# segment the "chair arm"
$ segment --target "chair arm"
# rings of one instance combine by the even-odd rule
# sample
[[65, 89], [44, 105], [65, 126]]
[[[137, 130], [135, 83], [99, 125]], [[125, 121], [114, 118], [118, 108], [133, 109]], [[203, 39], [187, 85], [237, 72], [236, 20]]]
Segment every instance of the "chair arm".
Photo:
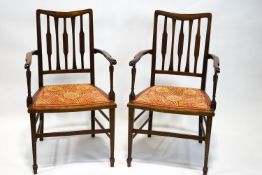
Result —
[[31, 75], [30, 66], [32, 62], [32, 55], [37, 55], [38, 53], [38, 51], [36, 50], [29, 52], [26, 54], [26, 60], [25, 58], [26, 63], [25, 63], [24, 67], [26, 70], [27, 86], [28, 93], [27, 100], [27, 107], [28, 107], [32, 104], [33, 100], [31, 94]]
[[213, 91], [211, 105], [211, 107], [214, 111], [216, 108], [216, 95], [217, 85], [218, 77], [218, 73], [220, 73], [220, 62], [219, 57], [213, 54], [208, 54], [208, 57], [209, 59], [213, 59], [213, 64], [215, 72], [213, 76]]
[[152, 53], [152, 49], [148, 49], [150, 50], [143, 50], [139, 52], [135, 55], [134, 59], [129, 62], [130, 67], [131, 66], [135, 66], [138, 61], [145, 55], [150, 53], [151, 55]]
[[110, 64], [115, 65], [117, 64], [117, 61], [114, 59], [112, 57], [109, 53], [104, 50], [94, 48], [94, 52], [95, 54], [98, 53], [102, 54], [110, 63]]
[[26, 57], [25, 60], [26, 62], [24, 68], [25, 66], [25, 69], [29, 68], [32, 62], [32, 55], [37, 55], [38, 53], [38, 51], [37, 50], [33, 50], [33, 51], [26, 53]]
[[151, 55], [152, 53], [152, 49], [148, 49], [150, 50], [143, 50], [139, 52], [135, 55], [134, 59], [129, 62], [129, 65], [132, 66], [131, 75], [132, 73], [131, 88], [131, 92], [129, 96], [129, 99], [130, 101], [135, 99], [134, 87], [135, 83], [136, 71], [136, 67], [135, 67], [137, 62], [145, 55], [150, 53]]
[[213, 63], [214, 69], [217, 73], [220, 73], [220, 61], [219, 57], [213, 54], [208, 54], [208, 58], [211, 59], [213, 59]]
[[109, 62], [110, 64], [109, 68], [110, 76], [110, 91], [108, 95], [110, 100], [113, 100], [114, 102], [115, 98], [115, 93], [113, 89], [113, 78], [114, 66], [112, 66], [117, 64], [117, 61], [114, 59], [112, 57], [109, 53], [103, 50], [99, 49], [96, 49], [95, 47], [94, 52], [95, 53], [99, 53], [103, 55]]

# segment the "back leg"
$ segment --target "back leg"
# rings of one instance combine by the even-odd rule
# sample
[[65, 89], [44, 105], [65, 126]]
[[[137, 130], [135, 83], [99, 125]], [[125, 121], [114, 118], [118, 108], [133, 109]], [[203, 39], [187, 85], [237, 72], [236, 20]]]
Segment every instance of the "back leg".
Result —
[[[203, 116], [199, 116], [199, 136], [202, 136], [203, 135], [201, 125], [203, 126]], [[199, 143], [202, 143], [202, 140], [199, 140]]]
[[[95, 111], [91, 111], [91, 130], [95, 130]], [[93, 137], [95, 137], [95, 134], [90, 135]]]
[[[40, 128], [41, 126], [40, 134], [43, 134], [44, 132], [44, 113], [40, 113]], [[41, 136], [40, 139], [40, 141], [43, 141], [43, 136]]]
[[[148, 131], [152, 131], [152, 127], [153, 115], [153, 111], [149, 111], [149, 120], [148, 127]], [[151, 134], [148, 134], [148, 137], [151, 137]]]

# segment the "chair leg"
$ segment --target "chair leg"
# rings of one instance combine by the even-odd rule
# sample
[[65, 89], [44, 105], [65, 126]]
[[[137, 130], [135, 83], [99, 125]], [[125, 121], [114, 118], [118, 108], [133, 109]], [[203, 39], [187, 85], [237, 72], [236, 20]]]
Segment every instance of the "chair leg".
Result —
[[[43, 134], [44, 132], [44, 113], [40, 113], [40, 123], [41, 127], [40, 134]], [[43, 141], [43, 136], [41, 136], [40, 139], [40, 141]]]
[[[148, 127], [148, 131], [152, 131], [152, 127], [153, 115], [153, 111], [150, 111], [149, 114], [149, 120]], [[148, 137], [151, 137], [151, 134], [148, 134]]]
[[36, 147], [36, 140], [37, 142], [36, 135], [36, 117], [35, 113], [31, 113], [30, 116], [31, 132], [32, 141], [32, 145], [33, 161], [33, 170], [34, 174], [37, 174], [37, 169], [38, 167], [37, 162]]
[[[202, 130], [201, 125], [203, 125], [203, 116], [199, 116], [199, 136], [202, 136]], [[199, 143], [202, 143], [202, 140], [199, 140]]]
[[212, 121], [213, 116], [208, 116], [207, 119], [207, 127], [206, 131], [205, 146], [205, 151], [204, 164], [203, 171], [203, 175], [207, 175], [208, 169], [208, 158], [209, 154], [210, 140], [211, 135]]
[[[95, 130], [95, 111], [91, 111], [91, 129], [94, 130]], [[93, 137], [95, 137], [95, 134], [90, 135]]]
[[129, 108], [129, 114], [128, 129], [128, 151], [127, 166], [130, 167], [131, 167], [132, 156], [132, 152], [133, 136], [133, 132], [134, 116], [134, 108]]
[[115, 134], [115, 109], [114, 108], [112, 109], [109, 110], [110, 115], [109, 113], [110, 117], [110, 166], [113, 167], [114, 167], [115, 158], [114, 157], [114, 150]]

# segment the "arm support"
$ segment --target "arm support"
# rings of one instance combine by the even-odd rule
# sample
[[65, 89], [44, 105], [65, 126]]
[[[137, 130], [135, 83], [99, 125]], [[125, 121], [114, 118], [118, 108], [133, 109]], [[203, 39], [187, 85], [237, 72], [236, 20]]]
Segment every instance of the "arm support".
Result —
[[215, 55], [211, 54], [208, 54], [208, 58], [211, 59], [213, 59], [213, 63], [215, 74], [214, 72], [213, 79], [213, 91], [211, 104], [211, 108], [215, 110], [216, 108], [216, 98], [215, 100], [216, 96], [217, 83], [218, 79], [218, 73], [220, 73], [220, 64], [219, 57]]
[[152, 54], [152, 50], [151, 49], [149, 50], [144, 50], [139, 52], [135, 55], [134, 59], [129, 62], [129, 65], [132, 66], [132, 70], [131, 72], [132, 76], [131, 87], [131, 92], [129, 96], [129, 99], [130, 101], [135, 99], [134, 87], [135, 83], [136, 71], [136, 67], [135, 67], [137, 62], [145, 55], [150, 53], [151, 54]]
[[98, 49], [95, 48], [94, 51], [95, 54], [98, 53], [102, 54], [110, 63], [110, 64], [115, 65], [117, 64], [117, 61], [114, 59], [112, 57], [109, 53], [104, 50]]
[[34, 51], [28, 52], [26, 55], [26, 60], [25, 58], [26, 63], [25, 63], [24, 67], [26, 70], [27, 86], [28, 91], [27, 102], [27, 107], [29, 107], [32, 103], [33, 99], [32, 101], [31, 90], [31, 73], [30, 68], [32, 60], [32, 55], [37, 55], [38, 53], [38, 51], [36, 50]]
[[131, 66], [135, 66], [138, 61], [145, 55], [150, 53], [151, 54], [152, 54], [152, 50], [151, 49], [149, 50], [143, 50], [139, 52], [135, 55], [134, 59], [129, 62], [130, 67]]
[[103, 55], [109, 62], [110, 64], [109, 68], [110, 76], [110, 91], [108, 95], [109, 95], [109, 99], [114, 101], [115, 99], [115, 93], [113, 89], [113, 78], [114, 66], [112, 66], [117, 64], [117, 61], [111, 57], [111, 55], [107, 52], [103, 50], [98, 49], [94, 49], [94, 53], [99, 53]]
[[214, 70], [218, 72], [216, 73], [220, 73], [220, 61], [219, 57], [213, 54], [208, 54], [208, 58], [211, 59], [213, 59], [213, 62]]

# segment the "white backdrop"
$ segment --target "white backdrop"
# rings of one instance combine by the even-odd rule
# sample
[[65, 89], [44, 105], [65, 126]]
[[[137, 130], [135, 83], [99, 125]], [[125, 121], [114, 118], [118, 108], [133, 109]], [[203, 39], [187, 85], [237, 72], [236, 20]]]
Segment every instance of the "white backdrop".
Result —
[[[148, 173], [153, 174], [161, 172], [165, 174], [171, 173], [197, 175], [202, 173], [203, 157], [203, 146], [194, 141], [160, 137], [155, 136], [150, 139], [144, 136], [138, 136], [134, 142], [133, 168], [126, 168], [127, 145], [127, 106], [131, 75], [128, 63], [138, 51], [150, 48], [152, 44], [153, 12], [157, 9], [181, 13], [208, 12], [213, 13], [213, 17], [210, 52], [218, 55], [221, 59], [221, 73], [219, 77], [217, 96], [218, 105], [212, 133], [209, 166], [209, 174], [216, 175], [234, 175], [261, 174], [262, 168], [262, 120], [260, 112], [262, 105], [261, 81], [262, 29], [261, 10], [262, 2], [258, 0], [241, 1], [237, 0], [189, 0], [185, 1], [175, 0], [79, 0], [72, 1], [66, 0], [40, 0], [36, 1], [0, 0], [0, 51], [1, 55], [0, 74], [0, 139], [0, 174], [31, 174], [32, 168], [31, 143], [29, 121], [25, 103], [26, 95], [26, 83], [24, 65], [25, 52], [36, 49], [35, 9], [63, 10], [62, 11], [92, 8], [94, 13], [95, 47], [107, 50], [119, 62], [115, 68], [115, 82], [116, 101], [118, 105], [116, 113], [116, 148], [115, 155], [116, 159], [115, 168], [110, 168], [108, 159], [109, 145], [106, 137], [98, 136], [92, 140], [90, 136], [68, 137], [48, 139], [38, 144], [38, 154], [39, 174], [129, 174]], [[52, 114], [46, 116], [46, 130], [85, 128], [90, 126], [89, 116], [85, 113], [71, 113], [63, 115]], [[156, 114], [153, 127], [166, 128], [181, 130], [197, 131], [197, 119]], [[108, 91], [109, 82], [108, 73], [108, 63], [99, 58], [96, 63], [97, 81], [98, 86]], [[138, 73], [143, 76], [137, 79], [137, 90], [149, 85], [149, 75], [150, 63], [144, 60], [138, 65]], [[33, 60], [32, 68], [34, 85], [37, 84], [36, 67], [36, 60]], [[77, 82], [85, 78], [76, 76], [67, 78]], [[49, 81], [63, 82], [62, 77], [49, 79]], [[212, 85], [210, 77], [208, 84]], [[209, 70], [211, 76], [214, 72]]]

